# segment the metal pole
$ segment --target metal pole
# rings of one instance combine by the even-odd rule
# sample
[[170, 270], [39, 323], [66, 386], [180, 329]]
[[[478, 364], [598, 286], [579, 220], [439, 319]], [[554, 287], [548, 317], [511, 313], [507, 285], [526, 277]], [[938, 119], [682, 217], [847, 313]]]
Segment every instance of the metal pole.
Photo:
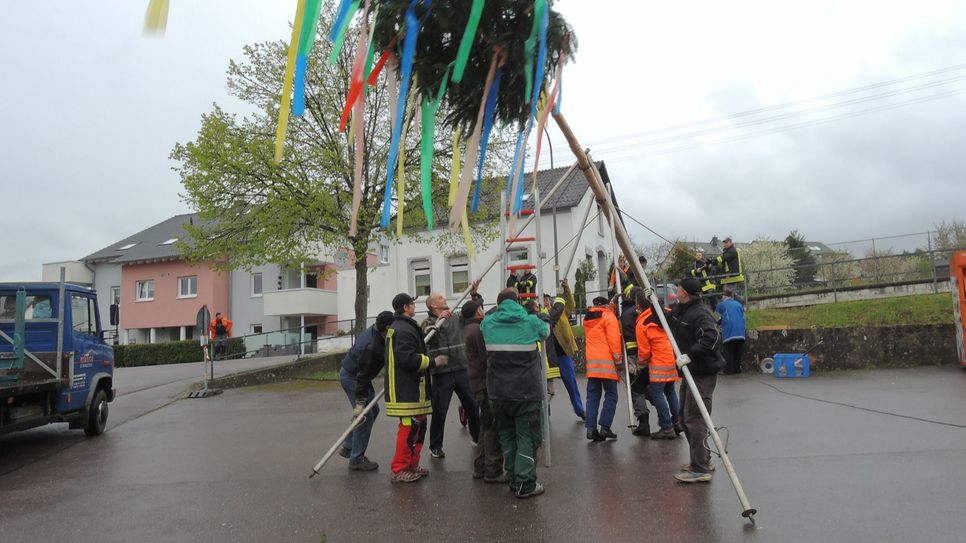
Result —
[[[754, 515], [757, 511], [749, 502], [728, 455], [728, 454], [703, 401], [697, 401], [701, 396], [686, 364], [680, 366], [687, 384], [695, 399], [696, 404], [708, 428], [743, 508], [742, 515], [754, 523]], [[634, 251], [631, 241], [619, 220], [613, 222], [617, 227], [618, 242], [626, 257], [630, 259], [637, 276], [641, 278], [643, 285], [650, 293], [650, 299], [663, 328], [669, 336], [672, 348], [679, 361], [682, 354], [677, 344], [673, 339], [673, 334], [655, 293], [639, 262], [633, 257]], [[577, 158], [592, 190], [593, 190], [598, 200], [608, 201], [605, 188], [596, 169], [583, 150], [562, 114], [556, 113], [553, 117], [567, 139], [573, 153]], [[605, 210], [612, 215], [612, 202]]]
[[[534, 261], [537, 265], [537, 282], [539, 286], [536, 290], [537, 301], [538, 305], [543, 301], [540, 290], [546, 287], [544, 282], [543, 263], [541, 247], [541, 222], [539, 190], [538, 184], [534, 180], [532, 191], [535, 204], [534, 210], [535, 224], [535, 257]], [[550, 428], [549, 417], [549, 384], [547, 378], [547, 364], [540, 363], [542, 389], [542, 412], [543, 440], [545, 447], [545, 467], [551, 467]], [[542, 352], [542, 358], [549, 362], [548, 351], [545, 341]], [[550, 334], [554, 333], [551, 328]]]
[[833, 292], [833, 301], [837, 303], [837, 288], [835, 270], [835, 258], [833, 254], [833, 259], [831, 262], [831, 277]]
[[[57, 333], [57, 357], [56, 366], [58, 379], [63, 377], [62, 372], [62, 368], [64, 327], [65, 295], [66, 267], [60, 267], [59, 278], [59, 291]], [[73, 386], [73, 360], [68, 364], [70, 384]]]
[[[299, 340], [300, 344], [299, 349], [300, 356], [304, 356], [305, 352], [305, 315], [300, 313], [300, 329]], [[300, 266], [300, 289], [302, 289], [304, 295], [305, 283], [305, 266], [303, 262]]]
[[[315, 467], [310, 478], [317, 474], [318, 472], [331, 457], [333, 451], [337, 449], [353, 429], [378, 402], [383, 395], [386, 388], [382, 388], [376, 393], [374, 398], [360, 414], [359, 416], [353, 419], [349, 427], [340, 437], [329, 451]], [[537, 203], [541, 206], [546, 205], [579, 163], [575, 162], [551, 188], [543, 200]], [[502, 261], [502, 256], [509, 244], [507, 244], [499, 254], [495, 255], [489, 264], [476, 279], [482, 279], [497, 263]], [[471, 293], [472, 283], [464, 291], [454, 306], [458, 306]], [[424, 341], [430, 340], [446, 319], [438, 320], [438, 326], [429, 331]], [[530, 215], [521, 227], [520, 231], [524, 230], [534, 218], [535, 215]], [[505, 206], [501, 208], [501, 222], [503, 219]], [[505, 198], [501, 194], [501, 199]]]
[[938, 293], [938, 280], [936, 270], [935, 259], [935, 255], [933, 252], [931, 242], [931, 233], [927, 231], [927, 243], [929, 255], [929, 259], [932, 277], [933, 287], [934, 293]]
[[[567, 265], [563, 268], [565, 271], [565, 277], [569, 276], [572, 265], [579, 247], [579, 239], [574, 243], [574, 247], [567, 261]], [[595, 203], [593, 199], [591, 199], [583, 216], [581, 221], [575, 226], [582, 230], [587, 221], [591, 211], [595, 207]]]

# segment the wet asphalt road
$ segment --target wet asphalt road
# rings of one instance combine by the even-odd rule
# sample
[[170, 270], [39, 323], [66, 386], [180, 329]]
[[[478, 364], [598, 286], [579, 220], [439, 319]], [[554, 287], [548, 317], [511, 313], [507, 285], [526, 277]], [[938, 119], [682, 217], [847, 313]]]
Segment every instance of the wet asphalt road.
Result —
[[[759, 511], [754, 527], [739, 516], [740, 505], [720, 462], [712, 484], [689, 486], [675, 484], [671, 476], [687, 458], [684, 441], [656, 442], [630, 436], [622, 397], [616, 424], [618, 441], [593, 444], [583, 438], [584, 429], [571, 414], [561, 386], [553, 403], [552, 429], [553, 467], [538, 469], [548, 494], [531, 500], [517, 500], [503, 487], [471, 480], [469, 439], [451, 411], [443, 460], [423, 459], [433, 474], [414, 485], [390, 485], [387, 474], [395, 430], [394, 420], [379, 416], [368, 455], [381, 464], [379, 473], [349, 473], [338, 456], [313, 480], [306, 479], [316, 461], [347, 423], [350, 408], [338, 385], [280, 385], [234, 390], [210, 399], [177, 401], [114, 427], [98, 439], [83, 439], [0, 476], [0, 541], [323, 541], [568, 541], [966, 541], [966, 430], [796, 397], [776, 390], [921, 418], [966, 425], [966, 371], [953, 367], [853, 372], [790, 381], [755, 375], [720, 377], [714, 409], [716, 424], [730, 427], [730, 454], [751, 502]], [[0, 463], [11, 447], [31, 447], [43, 451], [76, 437], [56, 429], [0, 439]]]

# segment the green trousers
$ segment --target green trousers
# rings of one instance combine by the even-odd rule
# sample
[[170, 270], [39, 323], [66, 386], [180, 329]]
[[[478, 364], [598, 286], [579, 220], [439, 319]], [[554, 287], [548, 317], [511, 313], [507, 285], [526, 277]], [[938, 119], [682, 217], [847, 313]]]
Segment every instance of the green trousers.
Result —
[[504, 458], [504, 467], [510, 487], [515, 491], [532, 489], [537, 479], [536, 473], [537, 451], [542, 442], [541, 413], [541, 401], [490, 400], [491, 407]]

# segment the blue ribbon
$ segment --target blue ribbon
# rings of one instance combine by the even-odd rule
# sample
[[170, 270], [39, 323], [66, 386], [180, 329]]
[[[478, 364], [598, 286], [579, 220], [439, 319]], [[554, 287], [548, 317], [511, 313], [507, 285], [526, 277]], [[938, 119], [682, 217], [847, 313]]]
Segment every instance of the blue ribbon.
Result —
[[553, 110], [553, 114], [559, 115], [561, 106], [563, 90], [563, 82], [562, 77], [559, 82], [558, 91]]
[[547, 34], [549, 22], [549, 9], [545, 9], [544, 15], [541, 25], [539, 37], [539, 43], [534, 82], [531, 99], [531, 118], [535, 118], [537, 114], [537, 104], [542, 85], [544, 75], [547, 52]]
[[347, 16], [350, 8], [351, 2], [350, 0], [340, 0], [335, 21], [330, 29], [329, 35], [328, 37], [331, 42], [335, 42], [338, 36], [339, 31], [341, 28], [344, 20]]
[[308, 57], [299, 55], [296, 59], [292, 105], [292, 115], [295, 117], [303, 117], [305, 109], [305, 89], [307, 66]]
[[[404, 38], [402, 58], [400, 65], [400, 80], [399, 95], [396, 107], [397, 115], [392, 129], [391, 140], [387, 165], [387, 179], [384, 198], [381, 222], [381, 228], [388, 228], [390, 224], [391, 212], [391, 198], [394, 182], [394, 178], [398, 156], [400, 139], [411, 78], [416, 43], [420, 28], [420, 22], [415, 13], [415, 6], [421, 0], [412, 0], [406, 14], [406, 33]], [[423, 0], [426, 5], [430, 4], [431, 0]], [[398, 198], [403, 199], [404, 195], [400, 194]]]
[[[514, 201], [513, 214], [518, 215], [522, 208], [524, 191], [525, 167], [527, 155], [525, 144], [522, 148], [521, 165], [518, 175], [517, 190]], [[525, 133], [529, 133], [529, 125]], [[521, 140], [522, 138], [523, 132], [521, 132]]]
[[484, 122], [482, 132], [482, 136], [475, 191], [471, 209], [472, 212], [477, 213], [481, 194], [482, 177], [487, 149], [488, 139], [492, 128], [495, 111], [495, 107], [497, 102], [502, 75], [502, 69], [497, 69], [486, 103], [484, 113]]

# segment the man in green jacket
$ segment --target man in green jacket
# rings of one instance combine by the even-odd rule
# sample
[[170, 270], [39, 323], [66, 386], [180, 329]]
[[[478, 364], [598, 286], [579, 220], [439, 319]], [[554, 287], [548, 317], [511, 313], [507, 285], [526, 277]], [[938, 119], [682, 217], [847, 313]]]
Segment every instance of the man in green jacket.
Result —
[[498, 309], [482, 321], [481, 327], [487, 350], [487, 389], [503, 454], [508, 483], [518, 498], [527, 498], [543, 494], [544, 486], [537, 481], [536, 470], [537, 451], [542, 442], [541, 414], [543, 390], [541, 360], [538, 344], [549, 336], [550, 326], [534, 314], [529, 314], [518, 302], [518, 291], [514, 288], [506, 288], [497, 296]]

